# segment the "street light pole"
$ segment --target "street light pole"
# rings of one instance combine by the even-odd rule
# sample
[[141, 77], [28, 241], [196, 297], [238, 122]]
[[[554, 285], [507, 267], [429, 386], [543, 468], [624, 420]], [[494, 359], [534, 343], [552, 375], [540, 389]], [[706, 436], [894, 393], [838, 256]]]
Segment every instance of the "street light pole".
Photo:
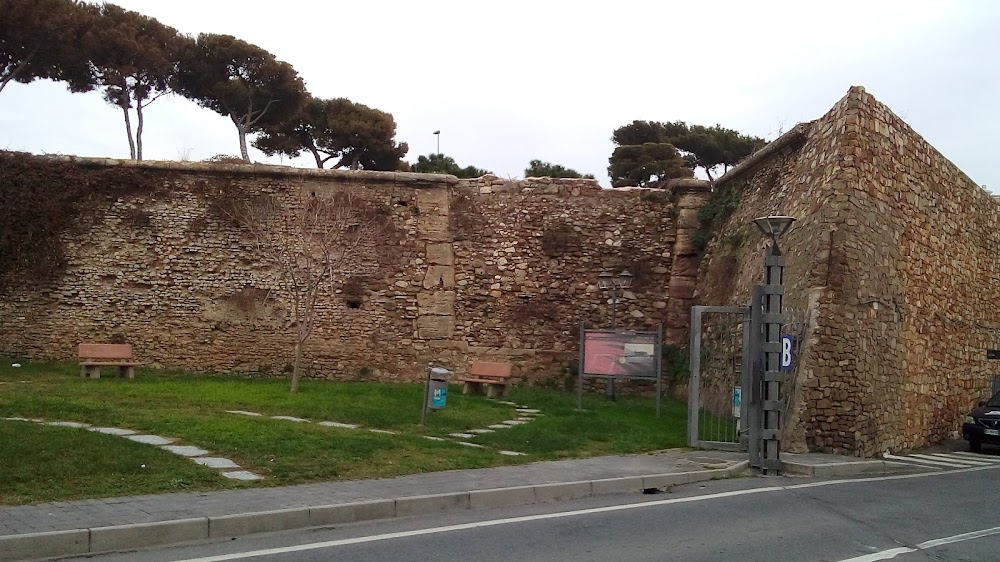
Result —
[[436, 154], [440, 154], [440, 136], [441, 130], [437, 130], [433, 133], [436, 137], [437, 145], [437, 149]]
[[763, 422], [761, 428], [753, 428], [755, 435], [751, 438], [750, 455], [750, 465], [761, 470], [764, 475], [777, 475], [780, 468], [780, 440], [785, 404], [782, 400], [782, 385], [786, 374], [781, 370], [782, 326], [784, 321], [783, 308], [783, 273], [785, 262], [778, 243], [779, 237], [787, 231], [795, 219], [787, 216], [769, 216], [757, 218], [753, 221], [760, 231], [771, 239], [765, 258], [763, 283], [757, 287], [751, 314], [759, 314], [761, 333], [752, 335], [760, 339], [760, 361], [752, 387], [756, 423]]

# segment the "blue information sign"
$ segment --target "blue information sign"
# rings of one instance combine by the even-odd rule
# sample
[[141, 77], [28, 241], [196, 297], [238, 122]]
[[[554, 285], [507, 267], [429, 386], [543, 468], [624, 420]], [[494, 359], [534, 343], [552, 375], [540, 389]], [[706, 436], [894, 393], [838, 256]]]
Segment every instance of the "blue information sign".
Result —
[[782, 335], [781, 342], [782, 346], [781, 355], [780, 367], [782, 371], [788, 371], [793, 369], [793, 359], [792, 352], [794, 345], [794, 337], [789, 335]]

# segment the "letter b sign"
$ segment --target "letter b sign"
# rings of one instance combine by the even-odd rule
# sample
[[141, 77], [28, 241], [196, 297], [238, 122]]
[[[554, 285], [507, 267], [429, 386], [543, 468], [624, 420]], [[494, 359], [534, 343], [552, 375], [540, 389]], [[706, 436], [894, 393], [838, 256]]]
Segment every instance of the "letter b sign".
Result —
[[783, 335], [781, 339], [781, 357], [780, 366], [781, 370], [786, 371], [791, 370], [793, 365], [792, 352], [795, 337], [787, 335]]

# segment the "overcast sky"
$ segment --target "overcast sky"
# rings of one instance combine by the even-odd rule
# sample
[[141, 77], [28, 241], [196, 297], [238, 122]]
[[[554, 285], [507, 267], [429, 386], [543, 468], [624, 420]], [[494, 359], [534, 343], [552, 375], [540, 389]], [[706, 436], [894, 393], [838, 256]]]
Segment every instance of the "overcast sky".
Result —
[[[539, 159], [594, 174], [606, 186], [612, 130], [635, 119], [721, 125], [771, 140], [797, 123], [821, 117], [853, 85], [861, 85], [897, 113], [976, 182], [1000, 193], [1000, 163], [995, 156], [1000, 122], [1000, 2], [982, 1], [688, 1], [617, 0], [613, 2], [569, 1], [380, 0], [328, 1], [118, 0], [119, 5], [154, 17], [188, 35], [204, 32], [230, 34], [262, 47], [296, 67], [314, 97], [343, 97], [392, 113], [398, 125], [397, 139], [409, 143], [408, 161], [437, 151], [435, 130], [440, 130], [440, 150], [461, 164], [490, 169], [502, 177], [521, 177], [530, 159]], [[124, 158], [129, 154], [120, 111], [103, 102], [99, 93], [70, 94], [58, 83], [38, 81], [27, 85], [11, 84], [0, 95], [0, 149]], [[230, 120], [179, 97], [160, 99], [146, 111], [145, 158], [201, 160], [217, 154], [239, 154], [236, 132]], [[251, 148], [254, 161], [289, 164], [288, 159], [269, 158]], [[292, 165], [312, 165], [302, 157]]]

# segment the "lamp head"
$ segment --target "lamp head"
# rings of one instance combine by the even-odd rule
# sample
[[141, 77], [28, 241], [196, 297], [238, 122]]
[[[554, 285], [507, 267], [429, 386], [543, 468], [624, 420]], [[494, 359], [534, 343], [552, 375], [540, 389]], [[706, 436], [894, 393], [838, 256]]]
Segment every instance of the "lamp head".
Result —
[[790, 216], [778, 215], [770, 215], [753, 219], [754, 223], [761, 232], [769, 237], [776, 242], [791, 226], [796, 219]]
[[617, 281], [618, 286], [624, 289], [631, 287], [633, 279], [633, 275], [627, 270], [623, 270], [618, 276]]
[[611, 288], [612, 284], [613, 277], [611, 273], [607, 271], [603, 271], [597, 276], [599, 288], [605, 290]]

